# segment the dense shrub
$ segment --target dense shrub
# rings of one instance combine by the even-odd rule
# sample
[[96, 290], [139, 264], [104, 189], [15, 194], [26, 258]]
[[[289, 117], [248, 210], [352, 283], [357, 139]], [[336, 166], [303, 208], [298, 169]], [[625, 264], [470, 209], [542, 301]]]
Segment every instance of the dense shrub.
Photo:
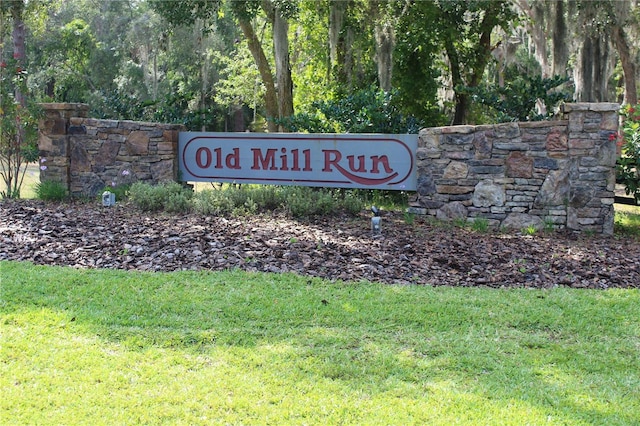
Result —
[[192, 211], [205, 215], [230, 215], [239, 216], [269, 211], [280, 211], [294, 217], [305, 217], [332, 214], [338, 212], [357, 214], [364, 208], [364, 200], [357, 191], [289, 186], [261, 186], [247, 185], [239, 187], [229, 186], [222, 189], [214, 189], [202, 190], [194, 194], [190, 189], [174, 182], [155, 186], [145, 183], [137, 182], [132, 185], [129, 191], [129, 200], [137, 207], [145, 211], [156, 211], [183, 212]]
[[62, 201], [67, 198], [68, 194], [67, 189], [65, 185], [57, 181], [48, 180], [44, 180], [36, 185], [35, 190], [36, 197], [41, 200], [48, 201]]
[[[617, 172], [617, 181], [625, 185], [625, 191], [627, 195], [631, 195], [635, 198], [636, 204], [640, 204], [640, 105], [632, 106], [626, 105], [621, 109], [621, 114], [623, 118], [622, 129], [618, 139], [621, 146], [621, 156], [618, 161]], [[615, 139], [615, 134], [611, 136]]]
[[131, 187], [129, 191], [129, 198], [132, 203], [143, 211], [156, 211], [163, 210], [171, 212], [185, 212], [190, 210], [192, 205], [191, 201], [193, 194], [192, 190], [176, 182], [166, 182], [159, 185], [152, 185], [140, 182], [135, 182]]
[[375, 133], [398, 134], [417, 133], [423, 125], [416, 117], [405, 115], [394, 102], [395, 92], [386, 92], [373, 88], [360, 91], [333, 99], [315, 102], [308, 111], [303, 112], [275, 121], [293, 132], [326, 133]]
[[[487, 84], [475, 87], [461, 87], [460, 91], [471, 96], [475, 104], [484, 108], [485, 120], [489, 122], [539, 121], [552, 119], [556, 108], [560, 103], [571, 100], [569, 92], [558, 89], [569, 80], [565, 77], [557, 76], [550, 78], [544, 78], [538, 75], [530, 75], [514, 66], [508, 68], [505, 73], [506, 84], [502, 85], [495, 84]], [[539, 103], [544, 105], [544, 114], [537, 110]]]

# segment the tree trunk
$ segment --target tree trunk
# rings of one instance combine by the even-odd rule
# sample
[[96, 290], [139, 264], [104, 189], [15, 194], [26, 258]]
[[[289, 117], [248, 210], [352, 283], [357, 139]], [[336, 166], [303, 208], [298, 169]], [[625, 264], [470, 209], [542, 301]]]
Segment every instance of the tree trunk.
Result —
[[259, 40], [256, 35], [251, 22], [245, 19], [239, 19], [239, 24], [241, 29], [247, 40], [249, 49], [256, 63], [264, 85], [265, 85], [265, 107], [266, 109], [268, 132], [278, 132], [278, 126], [273, 122], [273, 118], [277, 118], [279, 115], [278, 100], [272, 73], [269, 65]]
[[276, 70], [278, 100], [279, 102], [278, 109], [280, 118], [292, 116], [294, 112], [293, 103], [293, 86], [291, 74], [289, 53], [288, 30], [288, 23], [286, 19], [281, 16], [280, 12], [276, 9], [274, 14], [273, 27], [273, 36]]
[[637, 104], [636, 70], [636, 66], [633, 60], [630, 49], [624, 29], [621, 26], [617, 25], [613, 27], [612, 34], [613, 41], [616, 47], [622, 65], [624, 76], [624, 98], [623, 102], [627, 104], [633, 105]]
[[577, 67], [575, 73], [575, 80], [576, 100], [579, 102], [603, 102], [607, 100], [608, 96], [608, 80], [610, 76], [608, 44], [608, 38], [601, 34], [586, 36], [579, 51]]
[[377, 67], [377, 73], [379, 88], [388, 93], [391, 89], [393, 61], [393, 52], [395, 45], [395, 39], [394, 26], [392, 22], [392, 18], [381, 8], [381, 4], [376, 1], [372, 1], [370, 7], [370, 14], [371, 18], [375, 23], [373, 28], [375, 44], [375, 52], [374, 61]]
[[464, 120], [467, 113], [468, 105], [468, 100], [466, 96], [458, 92], [457, 87], [464, 84], [461, 74], [459, 59], [452, 39], [448, 37], [445, 42], [445, 49], [449, 60], [449, 64], [451, 75], [451, 81], [455, 96], [455, 106], [454, 117], [450, 125], [459, 125], [464, 123]]
[[[13, 1], [14, 4], [11, 10], [13, 25], [12, 32], [13, 52], [13, 56], [16, 62], [16, 66], [18, 69], [22, 69], [24, 65], [26, 55], [25, 52], [25, 35], [26, 31], [23, 16], [24, 4], [20, 1]], [[24, 107], [25, 105], [25, 98], [18, 85], [16, 85], [15, 94], [15, 98], [18, 103]]]
[[552, 73], [554, 75], [566, 76], [567, 72], [568, 52], [568, 46], [567, 25], [565, 19], [565, 15], [564, 0], [557, 0], [552, 6], [552, 51], [553, 60]]
[[338, 61], [338, 47], [346, 10], [348, 5], [348, 0], [334, 0], [329, 2], [329, 37], [328, 35], [329, 46], [330, 70]]
[[545, 78], [549, 77], [550, 71], [547, 56], [547, 50], [546, 46], [547, 38], [545, 20], [545, 12], [542, 4], [535, 4], [532, 9], [527, 0], [519, 0], [519, 6], [529, 18], [526, 22], [526, 29], [533, 42], [535, 48], [534, 55], [542, 70], [542, 77]]
[[386, 92], [390, 91], [391, 87], [393, 64], [393, 52], [395, 44], [395, 38], [392, 25], [387, 22], [378, 22], [375, 26], [375, 32], [376, 50], [375, 59], [377, 66], [379, 87]]

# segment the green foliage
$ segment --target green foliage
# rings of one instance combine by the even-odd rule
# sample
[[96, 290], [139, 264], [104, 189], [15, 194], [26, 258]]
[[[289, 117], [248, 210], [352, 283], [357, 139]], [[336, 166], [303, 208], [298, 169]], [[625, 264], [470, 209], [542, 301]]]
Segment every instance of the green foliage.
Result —
[[[460, 87], [458, 92], [470, 95], [475, 103], [482, 105], [486, 108], [492, 121], [497, 122], [524, 121], [536, 121], [547, 120], [553, 117], [556, 108], [560, 103], [571, 100], [571, 94], [556, 89], [568, 81], [568, 77], [556, 76], [552, 78], [543, 78], [538, 75], [525, 74], [514, 66], [507, 69], [505, 73], [505, 83], [503, 88], [496, 84], [488, 84], [475, 87]], [[546, 112], [542, 114], [536, 111], [537, 102], [543, 102]]]
[[[632, 195], [636, 201], [636, 204], [640, 205], [640, 105], [632, 106], [626, 105], [621, 109], [621, 114], [623, 118], [621, 138], [621, 156], [618, 160], [617, 173], [617, 181], [623, 184], [627, 195]], [[616, 139], [616, 135], [611, 135], [612, 140]]]
[[257, 186], [253, 185], [229, 186], [225, 188], [201, 190], [195, 193], [175, 182], [158, 185], [136, 182], [129, 189], [129, 199], [133, 205], [144, 211], [155, 211], [184, 212], [191, 211], [206, 215], [229, 215], [240, 216], [271, 211], [281, 211], [293, 217], [306, 217], [331, 214], [337, 212], [356, 214], [363, 210], [364, 202], [356, 191], [290, 186]]
[[484, 233], [488, 232], [489, 228], [489, 223], [488, 219], [484, 218], [478, 217], [473, 219], [471, 223], [471, 229], [477, 232]]
[[41, 200], [48, 201], [61, 201], [65, 200], [68, 196], [68, 192], [66, 186], [60, 182], [56, 181], [49, 180], [45, 180], [36, 184], [35, 191], [36, 197]]
[[[28, 163], [38, 161], [38, 149], [37, 145], [38, 135], [38, 121], [41, 116], [41, 110], [35, 102], [30, 98], [26, 83], [27, 77], [27, 71], [20, 66], [16, 60], [10, 60], [4, 61], [0, 56], [0, 175], [5, 186], [0, 192], [1, 198], [18, 198]], [[16, 98], [16, 93], [20, 93], [24, 100], [23, 102]]]
[[640, 238], [640, 206], [637, 207], [624, 205], [617, 205], [614, 220], [614, 227], [616, 235], [623, 237], [631, 237]]
[[225, 111], [220, 107], [213, 105], [203, 110], [192, 107], [192, 100], [198, 94], [190, 93], [169, 95], [157, 101], [131, 99], [122, 91], [117, 89], [112, 91], [98, 94], [94, 92], [93, 97], [91, 115], [98, 118], [129, 120], [183, 124], [187, 130], [200, 131], [204, 128], [210, 131], [219, 131], [224, 130], [224, 117]]
[[129, 192], [129, 200], [137, 207], [144, 211], [158, 211], [163, 210], [171, 212], [185, 212], [190, 210], [193, 191], [176, 182], [167, 182], [157, 185], [153, 185], [141, 182], [136, 182], [131, 185]]
[[[151, 0], [150, 2], [152, 7], [166, 19], [174, 25], [191, 25], [197, 20], [202, 20], [206, 21], [215, 20], [217, 16], [220, 4], [220, 0], [183, 0], [179, 1]], [[239, 0], [238, 3], [244, 3]]]
[[[121, 185], [117, 185], [105, 187], [102, 192], [107, 191], [114, 193], [116, 201], [124, 201], [128, 199], [131, 186], [131, 184], [123, 184]], [[101, 193], [99, 194], [100, 198], [102, 193]]]
[[293, 132], [326, 133], [385, 133], [390, 134], [417, 133], [422, 126], [420, 120], [412, 116], [405, 116], [395, 103], [395, 95], [372, 87], [332, 100], [318, 101], [314, 103], [309, 111], [296, 114], [278, 121], [283, 126]]
[[293, 217], [306, 217], [331, 214], [339, 211], [357, 215], [362, 209], [365, 202], [353, 191], [292, 186], [243, 186], [241, 187], [229, 187], [223, 190], [205, 190], [197, 193], [194, 200], [194, 210], [200, 213], [220, 215], [228, 214], [237, 215], [252, 214], [257, 212], [274, 211], [282, 211]]
[[437, 25], [424, 25], [433, 20], [437, 12], [436, 3], [431, 1], [420, 1], [414, 3], [401, 15], [396, 32], [396, 45], [393, 55], [394, 64], [393, 73], [393, 85], [397, 88], [396, 101], [402, 112], [410, 116], [419, 117], [425, 126], [432, 127], [444, 125], [446, 120], [438, 105], [437, 91], [440, 87], [438, 80], [442, 72], [439, 68], [438, 58], [441, 52], [437, 37], [439, 30]]

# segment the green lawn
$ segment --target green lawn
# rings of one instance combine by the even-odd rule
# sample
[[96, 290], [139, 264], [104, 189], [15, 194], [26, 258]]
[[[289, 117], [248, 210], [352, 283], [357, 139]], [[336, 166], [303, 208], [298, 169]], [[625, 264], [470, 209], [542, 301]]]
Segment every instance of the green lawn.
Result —
[[289, 275], [252, 274], [243, 272], [159, 274], [33, 266], [27, 263], [0, 262], [1, 291], [0, 314], [0, 424], [269, 424], [362, 425], [487, 424], [628, 425], [640, 423], [640, 293], [636, 290], [508, 290], [377, 285], [368, 283], [335, 283]]

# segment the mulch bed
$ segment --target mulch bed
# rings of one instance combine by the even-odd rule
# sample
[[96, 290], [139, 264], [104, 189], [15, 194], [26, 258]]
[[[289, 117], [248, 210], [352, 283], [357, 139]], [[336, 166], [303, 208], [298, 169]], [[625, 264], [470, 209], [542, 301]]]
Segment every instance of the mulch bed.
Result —
[[548, 288], [559, 286], [602, 289], [640, 287], [640, 241], [636, 238], [589, 236], [566, 232], [540, 233], [530, 236], [513, 233], [492, 232], [482, 233], [431, 222], [426, 218], [417, 217], [413, 223], [406, 223], [401, 213], [384, 212], [382, 235], [373, 235], [370, 230], [370, 216], [365, 212], [357, 218], [338, 215], [307, 220], [295, 220], [279, 215], [259, 215], [248, 217], [207, 217], [195, 214], [145, 213], [125, 203], [105, 208], [95, 202], [47, 203], [35, 200], [0, 201], [0, 260], [30, 261], [37, 264], [147, 271], [206, 270], [238, 269], [279, 273], [292, 271], [302, 276], [351, 281], [366, 280], [392, 284]]

